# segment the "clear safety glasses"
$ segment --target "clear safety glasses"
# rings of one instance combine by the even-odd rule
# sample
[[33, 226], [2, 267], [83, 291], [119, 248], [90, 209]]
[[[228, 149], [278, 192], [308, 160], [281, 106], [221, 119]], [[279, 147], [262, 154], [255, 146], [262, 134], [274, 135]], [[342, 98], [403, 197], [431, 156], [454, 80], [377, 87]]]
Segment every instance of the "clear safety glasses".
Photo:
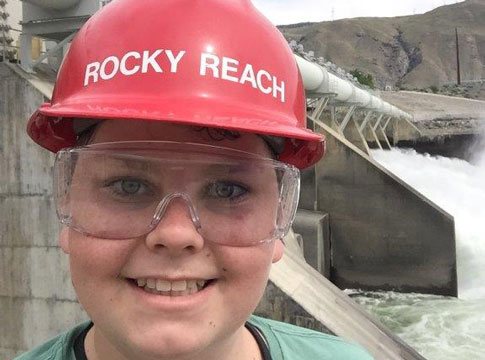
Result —
[[248, 246], [282, 237], [288, 232], [295, 215], [299, 194], [299, 171], [294, 167], [271, 159], [232, 149], [201, 144], [166, 142], [121, 142], [88, 145], [84, 147], [61, 150], [57, 155], [54, 169], [56, 206], [59, 219], [65, 225], [86, 235], [107, 239], [128, 239], [146, 235], [164, 220], [164, 216], [172, 211], [171, 216], [183, 216], [191, 220], [192, 224], [205, 240], [229, 246]]

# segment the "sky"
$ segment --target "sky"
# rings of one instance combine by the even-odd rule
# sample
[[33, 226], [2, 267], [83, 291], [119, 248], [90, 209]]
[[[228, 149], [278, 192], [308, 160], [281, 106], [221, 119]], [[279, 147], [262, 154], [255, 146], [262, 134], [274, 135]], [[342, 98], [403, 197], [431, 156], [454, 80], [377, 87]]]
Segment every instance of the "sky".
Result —
[[437, 7], [463, 1], [449, 0], [252, 0], [255, 6], [276, 25], [292, 24], [302, 22], [316, 22], [346, 18], [375, 16], [382, 17], [386, 17], [419, 14], [424, 13]]
[[[291, 24], [301, 22], [314, 22], [353, 17], [378, 16], [396, 16], [418, 14], [426, 12], [437, 7], [462, 1], [464, 0], [348, 0], [252, 0], [255, 6], [276, 25]], [[7, 10], [10, 14], [9, 23], [15, 28], [20, 29], [19, 23], [21, 15], [21, 0], [8, 0]], [[16, 38], [18, 34], [14, 32], [11, 34]]]

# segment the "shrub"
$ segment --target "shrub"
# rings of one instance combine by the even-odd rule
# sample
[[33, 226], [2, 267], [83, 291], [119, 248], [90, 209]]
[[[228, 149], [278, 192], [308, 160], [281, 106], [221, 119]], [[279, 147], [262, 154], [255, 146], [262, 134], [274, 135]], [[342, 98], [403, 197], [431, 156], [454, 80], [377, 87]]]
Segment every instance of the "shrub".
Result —
[[355, 69], [349, 73], [354, 76], [359, 82], [359, 83], [367, 86], [371, 88], [371, 89], [375, 89], [375, 87], [373, 77], [371, 74], [367, 74], [358, 69]]

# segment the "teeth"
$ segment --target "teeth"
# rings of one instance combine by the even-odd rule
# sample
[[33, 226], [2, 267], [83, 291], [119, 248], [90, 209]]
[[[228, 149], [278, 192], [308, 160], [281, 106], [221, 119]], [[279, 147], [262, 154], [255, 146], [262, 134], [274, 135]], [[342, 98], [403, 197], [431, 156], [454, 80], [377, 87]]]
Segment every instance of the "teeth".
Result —
[[193, 289], [197, 290], [197, 281], [195, 280], [188, 280], [187, 283], [187, 290], [195, 290]]
[[149, 278], [148, 280], [147, 278], [147, 281], [146, 286], [151, 289], [156, 289], [156, 280], [154, 279]]
[[158, 279], [157, 281], [156, 279], [156, 289], [159, 291], [170, 291], [172, 288], [172, 284], [168, 281]]
[[181, 291], [185, 291], [187, 288], [187, 282], [184, 280], [180, 281], [176, 281], [172, 282], [172, 291], [176, 291], [174, 292]]
[[206, 285], [207, 281], [205, 280], [185, 280], [175, 281], [171, 282], [166, 280], [149, 278], [140, 278], [135, 280], [139, 287], [150, 293], [159, 295], [170, 296], [185, 296], [196, 293], [202, 289]]

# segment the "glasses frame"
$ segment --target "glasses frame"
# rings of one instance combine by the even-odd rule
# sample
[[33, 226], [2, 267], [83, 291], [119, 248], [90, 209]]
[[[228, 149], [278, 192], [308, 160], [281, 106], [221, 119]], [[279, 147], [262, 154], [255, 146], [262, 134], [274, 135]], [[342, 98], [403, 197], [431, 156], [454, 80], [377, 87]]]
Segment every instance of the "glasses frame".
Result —
[[[155, 150], [164, 147], [163, 152], [170, 150], [192, 153], [186, 149], [197, 149], [201, 150], [196, 154], [205, 153], [212, 154], [218, 156], [228, 155], [240, 158], [246, 160], [252, 160], [262, 162], [277, 169], [284, 169], [284, 173], [287, 174], [279, 185], [279, 198], [277, 219], [281, 216], [282, 208], [282, 199], [288, 199], [283, 192], [291, 190], [292, 194], [285, 194], [291, 197], [290, 203], [291, 209], [286, 212], [287, 218], [284, 222], [282, 227], [275, 226], [275, 231], [271, 238], [259, 240], [243, 245], [226, 244], [229, 246], [236, 246], [240, 247], [251, 246], [272, 241], [283, 238], [289, 231], [294, 220], [298, 206], [300, 191], [300, 171], [295, 166], [278, 161], [274, 159], [236, 149], [212, 145], [187, 142], [161, 141], [125, 141], [123, 142], [113, 142], [99, 143], [62, 149], [57, 153], [53, 170], [54, 186], [54, 195], [57, 217], [61, 224], [70, 228], [86, 236], [98, 237], [72, 223], [70, 216], [63, 215], [60, 210], [59, 180], [67, 178], [65, 174], [59, 175], [60, 169], [59, 163], [63, 161], [66, 156], [72, 158], [73, 154], [85, 152], [115, 153], [122, 154], [131, 154], [126, 150], [144, 150], [153, 148]], [[138, 236], [123, 238], [105, 238], [108, 240], [124, 240], [141, 236], [145, 236], [154, 230], [163, 216], [158, 219], [156, 224], [145, 233]], [[75, 161], [70, 171], [69, 179], [71, 179], [75, 166]], [[177, 196], [184, 197], [182, 193], [177, 193]], [[168, 195], [159, 201], [159, 205]], [[155, 212], [152, 221], [157, 217]]]

